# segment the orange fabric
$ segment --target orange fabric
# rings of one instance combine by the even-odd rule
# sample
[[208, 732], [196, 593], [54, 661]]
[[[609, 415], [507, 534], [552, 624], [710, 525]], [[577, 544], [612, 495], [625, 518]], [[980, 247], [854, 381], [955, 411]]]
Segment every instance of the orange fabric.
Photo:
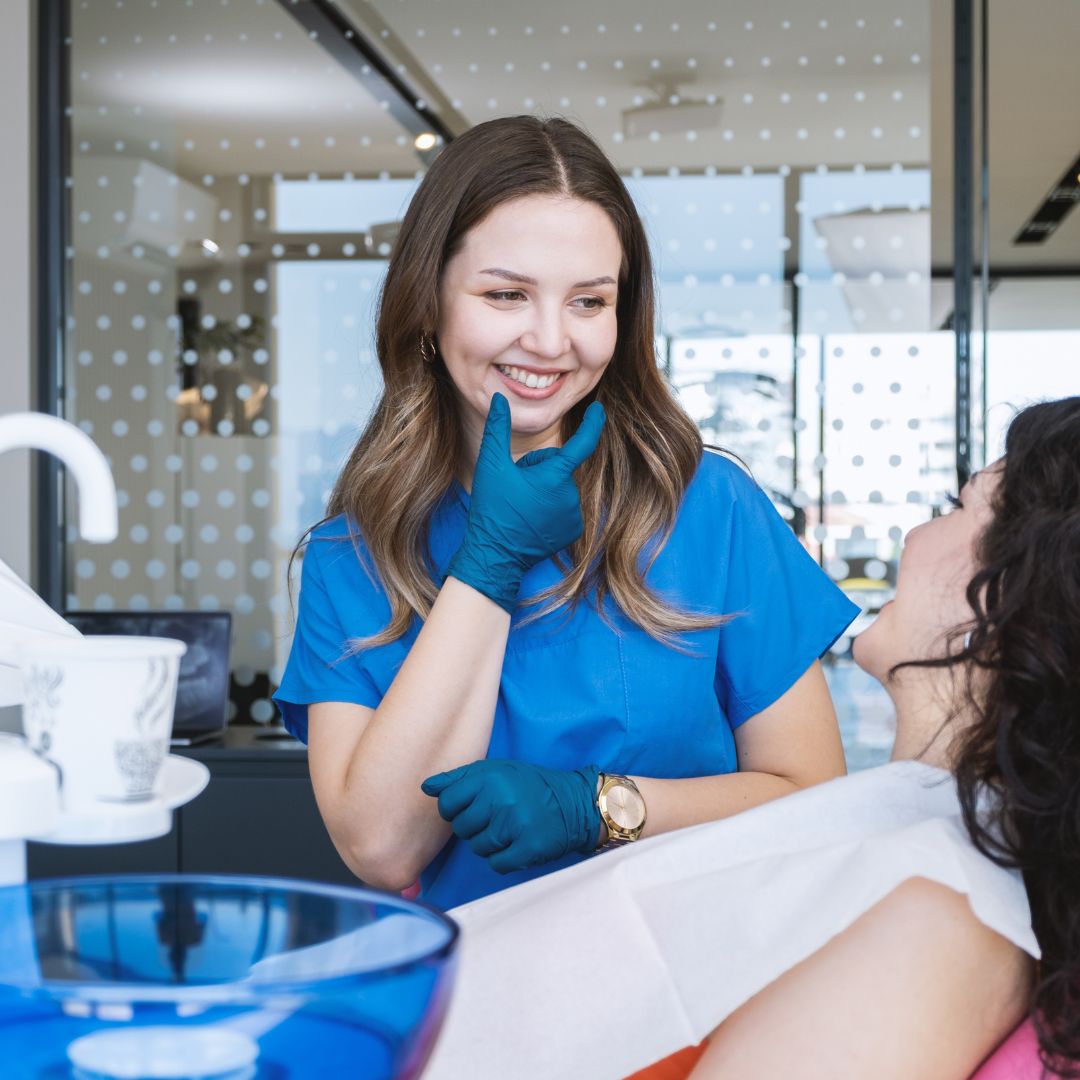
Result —
[[704, 1042], [696, 1046], [686, 1048], [633, 1074], [625, 1080], [685, 1080], [704, 1053], [708, 1043]]

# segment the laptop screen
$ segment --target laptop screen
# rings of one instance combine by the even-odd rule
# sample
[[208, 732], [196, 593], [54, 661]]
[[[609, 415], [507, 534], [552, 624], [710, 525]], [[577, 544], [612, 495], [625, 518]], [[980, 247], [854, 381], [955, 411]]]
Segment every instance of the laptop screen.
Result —
[[179, 639], [189, 646], [180, 663], [173, 736], [186, 736], [225, 729], [229, 681], [229, 659], [232, 617], [228, 612], [114, 611], [76, 611], [65, 613], [64, 617], [83, 634], [151, 636]]

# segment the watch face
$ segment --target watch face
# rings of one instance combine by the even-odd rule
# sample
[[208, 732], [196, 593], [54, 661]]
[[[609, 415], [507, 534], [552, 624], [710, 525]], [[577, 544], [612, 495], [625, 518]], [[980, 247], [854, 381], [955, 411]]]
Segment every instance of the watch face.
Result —
[[635, 830], [643, 824], [645, 813], [644, 800], [636, 789], [620, 783], [610, 786], [605, 797], [605, 808], [609, 817], [619, 827], [626, 830]]

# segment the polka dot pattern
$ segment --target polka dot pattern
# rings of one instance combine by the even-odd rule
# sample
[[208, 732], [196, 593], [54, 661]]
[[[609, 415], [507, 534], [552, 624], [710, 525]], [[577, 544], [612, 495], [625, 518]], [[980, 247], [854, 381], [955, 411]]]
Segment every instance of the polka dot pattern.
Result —
[[[292, 626], [285, 567], [305, 528], [322, 518], [333, 481], [382, 388], [372, 345], [376, 304], [398, 222], [440, 140], [426, 151], [277, 4], [240, 0], [204, 5], [76, 0], [72, 7], [70, 318], [66, 330], [70, 415], [107, 453], [120, 490], [121, 538], [106, 551], [72, 538], [67, 546], [73, 606], [230, 610], [236, 619], [233, 661], [238, 686], [281, 671]], [[931, 330], [929, 261], [929, 91], [927, 15], [864, 4], [858, 12], [828, 14], [789, 0], [759, 11], [625, 0], [617, 20], [579, 8], [477, 7], [463, 0], [381, 6], [388, 55], [402, 55], [397, 75], [453, 126], [521, 112], [568, 114], [584, 123], [613, 159], [639, 209], [653, 250], [658, 288], [657, 359], [706, 441], [737, 453], [836, 580], [893, 580], [900, 536], [929, 515], [950, 483], [950, 339]], [[268, 723], [274, 706], [262, 696], [250, 704], [250, 719]], [[179, 54], [200, 57], [197, 74], [171, 63]]]

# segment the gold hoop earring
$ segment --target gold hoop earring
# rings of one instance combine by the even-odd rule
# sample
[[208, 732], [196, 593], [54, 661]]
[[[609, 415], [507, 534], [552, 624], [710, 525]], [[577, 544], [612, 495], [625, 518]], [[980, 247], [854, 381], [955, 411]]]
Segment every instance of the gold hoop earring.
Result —
[[428, 353], [429, 340], [426, 334], [421, 334], [419, 341], [419, 351], [425, 363], [433, 364], [436, 358], [434, 342], [430, 342], [430, 356]]

